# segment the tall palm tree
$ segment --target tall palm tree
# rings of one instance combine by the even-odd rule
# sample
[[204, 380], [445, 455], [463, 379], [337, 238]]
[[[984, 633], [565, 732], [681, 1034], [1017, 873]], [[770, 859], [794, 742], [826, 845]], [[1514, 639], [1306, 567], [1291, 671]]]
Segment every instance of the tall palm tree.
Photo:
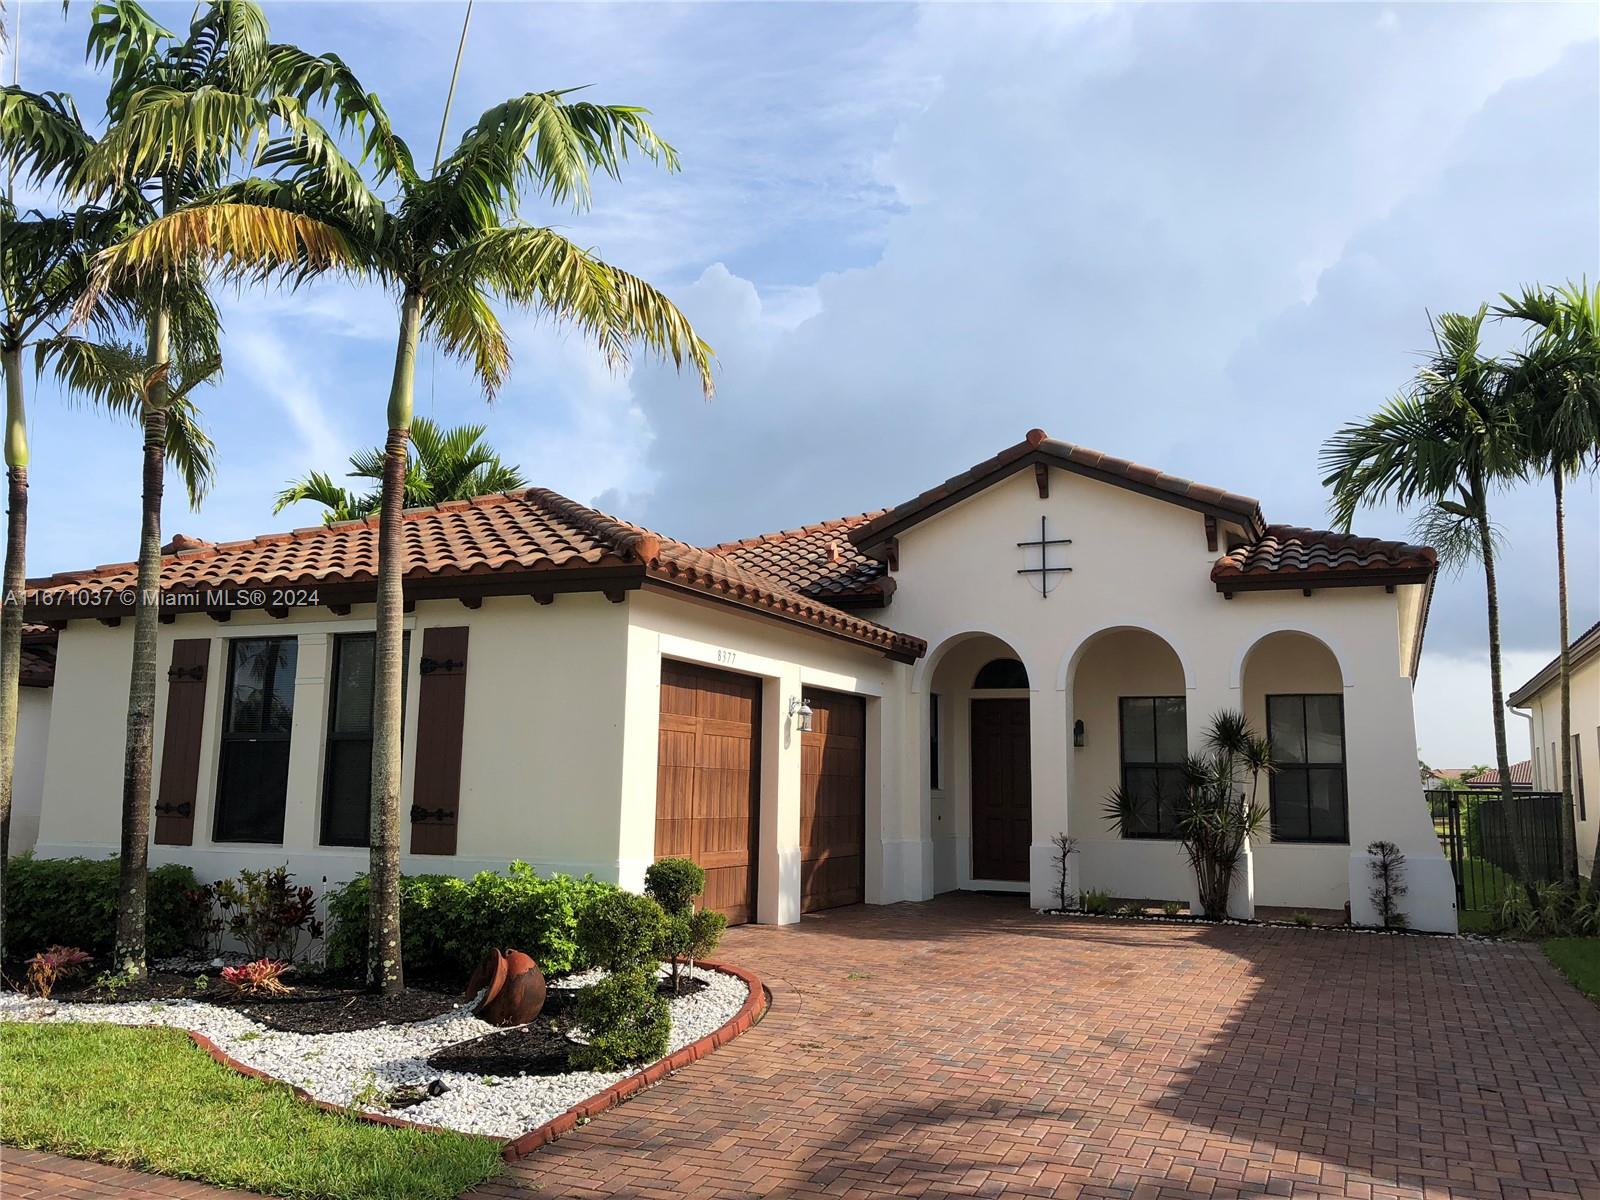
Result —
[[[1513, 361], [1513, 380], [1525, 404], [1531, 468], [1551, 477], [1554, 494], [1558, 587], [1560, 738], [1563, 873], [1566, 883], [1576, 886], [1578, 869], [1572, 781], [1573, 774], [1571, 718], [1570, 651], [1565, 524], [1565, 477], [1600, 465], [1600, 286], [1590, 290], [1586, 280], [1558, 288], [1526, 287], [1519, 297], [1503, 294], [1494, 315], [1527, 323], [1535, 333], [1530, 343]], [[1597, 837], [1596, 861], [1600, 863], [1600, 841]]]
[[[482, 425], [462, 425], [445, 429], [426, 417], [414, 417], [411, 430], [410, 453], [404, 487], [404, 504], [408, 508], [523, 488], [529, 485], [517, 466], [504, 464], [497, 453], [484, 440], [488, 429]], [[314, 501], [326, 507], [325, 524], [366, 517], [380, 506], [381, 491], [356, 495], [322, 472], [312, 471], [306, 477], [291, 482], [278, 496], [274, 512], [301, 501]], [[375, 447], [350, 457], [350, 476], [381, 482], [386, 459], [383, 447]]]
[[152, 224], [103, 257], [105, 278], [168, 273], [199, 255], [241, 278], [280, 274], [296, 281], [329, 269], [378, 278], [398, 299], [399, 333], [389, 394], [380, 508], [370, 852], [368, 982], [376, 990], [395, 993], [404, 987], [399, 924], [399, 887], [402, 586], [406, 565], [401, 526], [417, 347], [425, 337], [472, 369], [490, 400], [505, 380], [512, 356], [494, 304], [530, 309], [584, 333], [616, 367], [625, 365], [634, 343], [697, 372], [707, 397], [712, 394], [711, 351], [681, 312], [655, 288], [545, 227], [520, 223], [512, 216], [527, 191], [580, 210], [588, 205], [593, 172], [617, 178], [631, 153], [676, 170], [676, 153], [651, 129], [644, 109], [574, 101], [568, 91], [529, 92], [488, 109], [425, 177], [377, 102], [346, 73], [331, 85], [346, 128], [360, 130], [377, 185], [393, 184], [399, 195], [386, 205], [337, 165], [287, 144], [268, 153], [274, 173], [227, 187]]
[[[138, 227], [216, 190], [234, 170], [290, 148], [300, 164], [320, 164], [329, 192], [339, 194], [339, 179], [353, 175], [331, 138], [304, 110], [313, 97], [325, 98], [342, 64], [269, 42], [267, 24], [258, 6], [245, 0], [215, 0], [197, 10], [182, 42], [132, 0], [109, 0], [94, 9], [86, 53], [96, 65], [110, 67], [106, 131], [66, 179], [71, 193], [112, 203]], [[145, 289], [143, 351], [125, 354], [120, 364], [86, 362], [80, 346], [77, 370], [103, 369], [100, 381], [143, 426], [143, 486], [124, 773], [121, 857], [115, 954], [117, 969], [137, 976], [145, 973], [145, 891], [150, 815], [163, 480], [173, 425], [189, 425], [188, 389], [217, 366], [217, 318], [193, 259], [186, 255]], [[142, 380], [131, 394], [115, 368], [143, 362]], [[96, 294], [80, 301], [79, 314], [91, 311]], [[114, 286], [139, 287], [141, 281], [124, 281]]]
[[[1481, 332], [1488, 308], [1480, 307], [1473, 315], [1445, 314], [1430, 323], [1435, 348], [1406, 389], [1366, 420], [1345, 424], [1322, 448], [1323, 485], [1331, 489], [1330, 510], [1338, 528], [1348, 531], [1359, 509], [1391, 502], [1402, 508], [1418, 507], [1418, 533], [1438, 546], [1442, 560], [1459, 564], [1473, 557], [1482, 562], [1487, 600], [1493, 726], [1501, 797], [1509, 818], [1513, 809], [1505, 720], [1501, 636], [1494, 535], [1489, 510], [1490, 493], [1496, 485], [1522, 476], [1527, 450], [1505, 364], [1481, 352]], [[1513, 839], [1521, 879], [1529, 881], [1528, 854], [1520, 836]]]

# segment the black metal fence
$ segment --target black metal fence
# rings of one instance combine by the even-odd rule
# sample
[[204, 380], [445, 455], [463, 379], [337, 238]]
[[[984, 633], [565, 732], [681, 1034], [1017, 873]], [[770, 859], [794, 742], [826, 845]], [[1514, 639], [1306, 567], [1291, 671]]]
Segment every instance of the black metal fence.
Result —
[[1493, 914], [1520, 881], [1534, 883], [1555, 881], [1561, 877], [1561, 794], [1557, 792], [1514, 792], [1509, 807], [1497, 792], [1430, 790], [1426, 794], [1433, 825], [1454, 872], [1458, 910], [1463, 914]]

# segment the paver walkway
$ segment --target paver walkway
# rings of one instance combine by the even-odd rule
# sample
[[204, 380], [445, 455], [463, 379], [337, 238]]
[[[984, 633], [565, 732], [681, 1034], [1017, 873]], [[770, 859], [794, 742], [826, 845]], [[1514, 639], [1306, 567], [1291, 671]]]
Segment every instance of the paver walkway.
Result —
[[[575, 1197], [1073, 1197], [1148, 1200], [1261, 1197], [1600, 1198], [1600, 1011], [1562, 981], [1535, 947], [1431, 938], [1040, 918], [1010, 899], [956, 895], [924, 904], [837, 910], [787, 928], [747, 927], [730, 931], [721, 953], [760, 972], [774, 991], [773, 1011], [752, 1033], [533, 1156], [473, 1194], [473, 1200]], [[129, 1171], [92, 1181], [67, 1160], [6, 1151], [6, 1195], [193, 1196]], [[65, 1171], [77, 1190], [50, 1190], [38, 1182], [40, 1170]]]

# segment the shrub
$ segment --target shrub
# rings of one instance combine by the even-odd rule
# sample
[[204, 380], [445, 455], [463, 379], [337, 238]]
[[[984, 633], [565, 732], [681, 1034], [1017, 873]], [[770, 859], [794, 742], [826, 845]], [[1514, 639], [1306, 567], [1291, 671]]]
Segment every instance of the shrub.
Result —
[[[11, 860], [7, 870], [4, 919], [6, 954], [13, 963], [53, 946], [78, 947], [103, 962], [113, 957], [118, 869], [117, 856], [99, 860], [86, 858], [38, 859], [26, 853]], [[167, 864], [150, 870], [147, 894], [147, 950], [152, 959], [179, 955], [189, 945], [202, 913], [185, 895], [199, 887], [193, 872], [187, 865]]]
[[1071, 855], [1076, 849], [1078, 839], [1063, 832], [1057, 832], [1051, 838], [1057, 876], [1056, 892], [1058, 912], [1067, 912], [1071, 906], [1070, 880], [1069, 876]]
[[692, 966], [694, 960], [708, 955], [715, 949], [726, 927], [726, 917], [718, 912], [708, 910], [666, 915], [663, 919], [655, 950], [656, 956], [670, 964], [673, 994], [680, 993], [683, 967]]
[[1369, 865], [1373, 880], [1370, 898], [1379, 915], [1383, 928], [1406, 928], [1408, 918], [1400, 906], [1400, 900], [1409, 890], [1406, 881], [1406, 856], [1396, 844], [1380, 839], [1369, 844], [1367, 850], [1370, 857]]
[[220, 979], [232, 998], [240, 998], [287, 994], [293, 990], [282, 982], [282, 976], [291, 968], [288, 963], [263, 957], [242, 965], [223, 968]]
[[[238, 880], [224, 879], [200, 891], [210, 893], [222, 915], [222, 922], [227, 932], [243, 944], [246, 954], [253, 960], [279, 959], [292, 963], [298, 956], [302, 934], [314, 942], [323, 936], [323, 924], [316, 916], [315, 891], [309, 886], [296, 887], [286, 866], [259, 870], [241, 870]], [[210, 933], [210, 923], [203, 923], [203, 929]]]
[[659, 904], [649, 897], [617, 890], [593, 897], [579, 912], [576, 931], [579, 945], [587, 961], [612, 973], [623, 973], [657, 963], [656, 950], [665, 916]]
[[[482, 871], [469, 880], [438, 874], [406, 876], [401, 881], [403, 951], [407, 972], [416, 978], [461, 982], [489, 949], [520, 948], [535, 958], [546, 977], [558, 977], [589, 965], [583, 958], [576, 941], [576, 913], [591, 898], [617, 889], [588, 876], [578, 879], [559, 874], [541, 878], [525, 862], [512, 862], [505, 873]], [[325, 896], [329, 928], [326, 940], [327, 965], [332, 969], [359, 974], [365, 970], [368, 887], [365, 875], [358, 878]]]
[[1314, 921], [1311, 915], [1303, 911], [1297, 911], [1291, 916], [1294, 924], [1303, 928], [1309, 928], [1314, 925]]
[[1188, 911], [1189, 906], [1181, 901], [1173, 901], [1169, 900], [1162, 903], [1162, 912], [1168, 917], [1176, 917]]
[[649, 866], [645, 874], [645, 894], [655, 900], [667, 915], [680, 915], [692, 912], [695, 898], [703, 892], [705, 880], [705, 870], [687, 858], [665, 858]]
[[1096, 889], [1089, 889], [1082, 894], [1082, 910], [1086, 913], [1100, 915], [1108, 915], [1111, 910], [1111, 899], [1108, 892]]
[[55, 945], [34, 955], [27, 963], [27, 976], [29, 985], [41, 999], [48, 999], [57, 983], [66, 978], [76, 974], [92, 960], [92, 956], [77, 948]]
[[576, 1018], [588, 1037], [588, 1044], [575, 1047], [569, 1057], [574, 1068], [592, 1071], [613, 1070], [626, 1065], [657, 1059], [666, 1053], [669, 1044], [670, 1010], [667, 1001], [657, 993], [653, 974], [642, 967], [612, 973], [606, 979], [583, 990], [577, 1004]]

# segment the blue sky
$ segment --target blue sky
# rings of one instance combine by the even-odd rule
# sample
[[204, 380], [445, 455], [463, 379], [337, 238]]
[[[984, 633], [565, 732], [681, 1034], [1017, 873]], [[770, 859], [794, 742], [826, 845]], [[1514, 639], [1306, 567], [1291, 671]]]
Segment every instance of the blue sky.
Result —
[[[1600, 23], [1593, 5], [1175, 5], [1091, 7], [828, 4], [477, 5], [450, 132], [508, 94], [585, 83], [596, 100], [644, 104], [684, 158], [681, 175], [638, 166], [583, 215], [527, 211], [667, 288], [719, 350], [719, 396], [707, 405], [692, 382], [650, 363], [617, 377], [574, 336], [513, 315], [513, 381], [491, 409], [455, 368], [423, 350], [417, 410], [447, 421], [477, 420], [533, 480], [688, 540], [712, 541], [894, 503], [1016, 441], [1030, 427], [1260, 498], [1271, 521], [1324, 524], [1316, 450], [1337, 424], [1374, 408], [1406, 380], [1427, 340], [1426, 312], [1473, 307], [1525, 282], [1600, 275]], [[380, 441], [395, 322], [390, 297], [330, 283], [297, 293], [227, 297], [226, 380], [200, 397], [222, 454], [222, 478], [198, 515], [170, 493], [166, 528], [217, 539], [317, 521], [311, 505], [273, 518], [271, 500], [286, 479]], [[31, 574], [131, 558], [137, 535], [138, 443], [133, 429], [66, 406], [44, 385], [34, 399]], [[434, 142], [463, 6], [454, 4], [269, 3], [275, 37], [345, 56], [422, 156]], [[1491, 758], [1480, 576], [1441, 579], [1418, 691], [1419, 740], [1430, 761], [1452, 765]], [[1547, 486], [1499, 497], [1509, 678], [1523, 679], [1554, 651], [1554, 563]], [[93, 114], [104, 86], [81, 62], [88, 6], [50, 3], [23, 6], [23, 84], [69, 91]], [[1600, 502], [1592, 475], [1570, 489], [1573, 626], [1600, 618]], [[1359, 521], [1360, 532], [1404, 537], [1405, 517], [1377, 511]], [[173, 27], [188, 21], [188, 3], [152, 6]], [[1513, 757], [1526, 755], [1523, 724], [1512, 721]]]

